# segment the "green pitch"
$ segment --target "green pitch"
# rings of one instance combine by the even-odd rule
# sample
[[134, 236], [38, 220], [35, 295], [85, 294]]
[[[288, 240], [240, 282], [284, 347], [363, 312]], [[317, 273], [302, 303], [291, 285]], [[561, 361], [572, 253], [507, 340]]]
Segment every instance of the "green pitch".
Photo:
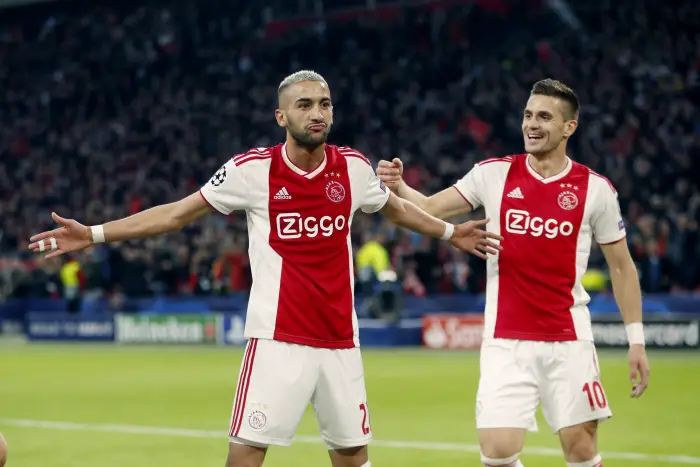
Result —
[[[119, 467], [126, 466], [223, 467], [227, 445], [226, 433], [241, 355], [241, 349], [204, 347], [134, 347], [62, 345], [0, 345], [0, 428], [11, 446], [8, 467]], [[375, 443], [371, 446], [370, 457], [376, 467], [403, 466], [479, 466], [474, 425], [474, 399], [478, 375], [478, 361], [475, 353], [410, 350], [366, 350], [364, 354]], [[606, 467], [641, 465], [660, 467], [700, 464], [700, 396], [697, 389], [700, 378], [700, 353], [651, 352], [652, 382], [647, 394], [640, 400], [630, 400], [625, 356], [622, 352], [600, 353], [605, 388], [616, 417], [602, 426], [601, 450], [607, 454]], [[300, 425], [297, 439], [291, 448], [272, 448], [268, 454], [267, 467], [329, 466], [324, 446], [316, 440], [317, 426], [310, 411]], [[523, 460], [528, 467], [564, 466], [563, 460], [557, 455], [558, 443], [540, 417], [540, 433], [528, 437]]]

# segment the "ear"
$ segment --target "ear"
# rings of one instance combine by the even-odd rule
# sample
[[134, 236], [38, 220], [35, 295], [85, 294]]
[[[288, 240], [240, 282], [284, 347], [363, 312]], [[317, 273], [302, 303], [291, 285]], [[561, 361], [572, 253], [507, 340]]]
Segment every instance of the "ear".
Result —
[[564, 131], [563, 135], [566, 139], [567, 138], [571, 137], [575, 132], [578, 126], [578, 121], [576, 120], [567, 120], [564, 125]]
[[286, 118], [284, 113], [285, 112], [280, 109], [276, 109], [275, 112], [275, 118], [278, 124], [278, 126], [282, 127], [286, 127]]

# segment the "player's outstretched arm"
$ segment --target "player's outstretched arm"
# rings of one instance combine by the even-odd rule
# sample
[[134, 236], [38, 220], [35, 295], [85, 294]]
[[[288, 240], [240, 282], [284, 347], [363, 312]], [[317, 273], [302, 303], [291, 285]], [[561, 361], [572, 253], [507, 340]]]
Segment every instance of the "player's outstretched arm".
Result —
[[387, 187], [399, 197], [409, 201], [430, 214], [440, 219], [449, 219], [458, 215], [467, 213], [471, 211], [472, 207], [454, 187], [450, 187], [431, 196], [426, 196], [407, 185], [402, 178], [403, 168], [403, 164], [400, 159], [396, 158], [391, 161], [381, 160], [377, 167], [376, 172], [377, 176], [384, 182]]
[[486, 259], [486, 254], [495, 254], [503, 248], [493, 240], [502, 240], [502, 236], [480, 229], [488, 223], [489, 219], [485, 219], [477, 221], [470, 221], [457, 225], [447, 223], [431, 215], [409, 201], [400, 198], [392, 193], [390, 193], [389, 199], [380, 212], [391, 220], [395, 224], [426, 236], [448, 240], [453, 245], [461, 250]]
[[614, 296], [625, 324], [630, 348], [629, 354], [630, 374], [630, 379], [633, 386], [631, 397], [641, 397], [648, 385], [650, 371], [644, 345], [644, 337], [642, 319], [642, 298], [637, 269], [632, 259], [626, 242], [624, 238], [612, 244], [600, 245], [609, 267]]
[[199, 193], [195, 193], [179, 201], [154, 207], [125, 218], [110, 222], [100, 226], [86, 226], [72, 219], [65, 219], [52, 212], [52, 219], [61, 226], [56, 229], [40, 233], [31, 237], [28, 248], [35, 252], [49, 251], [45, 258], [52, 258], [69, 252], [81, 250], [95, 243], [106, 242], [115, 242], [150, 237], [178, 230], [213, 210]]

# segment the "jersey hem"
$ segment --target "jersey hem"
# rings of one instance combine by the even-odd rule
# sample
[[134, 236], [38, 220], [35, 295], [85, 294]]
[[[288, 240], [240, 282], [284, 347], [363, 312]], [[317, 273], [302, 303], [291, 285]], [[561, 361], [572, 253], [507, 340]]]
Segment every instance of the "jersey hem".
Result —
[[200, 195], [207, 204], [213, 209], [219, 213], [225, 216], [229, 216], [227, 215], [230, 214], [223, 211], [208, 200], [204, 194], [202, 189], [199, 190]]
[[581, 341], [593, 341], [593, 339], [582, 338], [576, 335], [550, 334], [536, 334], [519, 332], [509, 331], [502, 331], [494, 334], [493, 339], [507, 339], [529, 341], [556, 342]]
[[599, 242], [599, 245], [605, 246], [607, 245], [611, 245], [619, 242], [626, 238], [626, 234], [625, 234], [620, 237], [614, 240], [610, 240], [604, 241]]
[[475, 206], [465, 195], [456, 185], [453, 185], [453, 186], [460, 195], [469, 205], [472, 211], [476, 210], [475, 209]]
[[246, 332], [245, 337], [249, 339], [253, 338], [271, 340], [292, 344], [300, 345], [317, 348], [336, 349], [347, 349], [359, 347], [359, 345], [355, 345], [354, 337], [339, 341], [325, 341], [318, 339], [311, 338], [279, 333], [255, 333], [247, 334]]
[[363, 208], [362, 211], [367, 214], [372, 214], [377, 212], [384, 208], [387, 204], [391, 195], [390, 192], [387, 192], [387, 195], [385, 199], [381, 204], [382, 205], [375, 210], [367, 211], [366, 212]]

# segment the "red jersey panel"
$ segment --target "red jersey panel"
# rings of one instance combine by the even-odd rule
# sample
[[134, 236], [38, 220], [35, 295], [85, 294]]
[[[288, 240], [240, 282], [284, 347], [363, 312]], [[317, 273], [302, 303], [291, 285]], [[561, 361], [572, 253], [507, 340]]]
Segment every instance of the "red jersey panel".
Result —
[[565, 176], [552, 183], [546, 183], [533, 177], [526, 169], [526, 157], [516, 157], [511, 165], [505, 182], [500, 213], [503, 241], [503, 251], [499, 254], [498, 265], [500, 273], [498, 302], [499, 308], [494, 336], [498, 338], [553, 340], [576, 340], [576, 334], [570, 310], [574, 302], [572, 292], [576, 279], [576, 251], [588, 188], [589, 169], [576, 163]]
[[[327, 162], [325, 172], [312, 178], [308, 178], [293, 171], [285, 164], [281, 156], [274, 158], [270, 170], [270, 186], [269, 209], [271, 225], [269, 243], [272, 248], [282, 259], [282, 269], [274, 340], [300, 342], [303, 335], [304, 344], [325, 346], [331, 343], [346, 343], [351, 346], [353, 335], [352, 317], [353, 311], [352, 281], [347, 244], [352, 204], [352, 197], [346, 160], [337, 151], [329, 150], [327, 154]], [[284, 189], [291, 199], [275, 199], [275, 194]]]

